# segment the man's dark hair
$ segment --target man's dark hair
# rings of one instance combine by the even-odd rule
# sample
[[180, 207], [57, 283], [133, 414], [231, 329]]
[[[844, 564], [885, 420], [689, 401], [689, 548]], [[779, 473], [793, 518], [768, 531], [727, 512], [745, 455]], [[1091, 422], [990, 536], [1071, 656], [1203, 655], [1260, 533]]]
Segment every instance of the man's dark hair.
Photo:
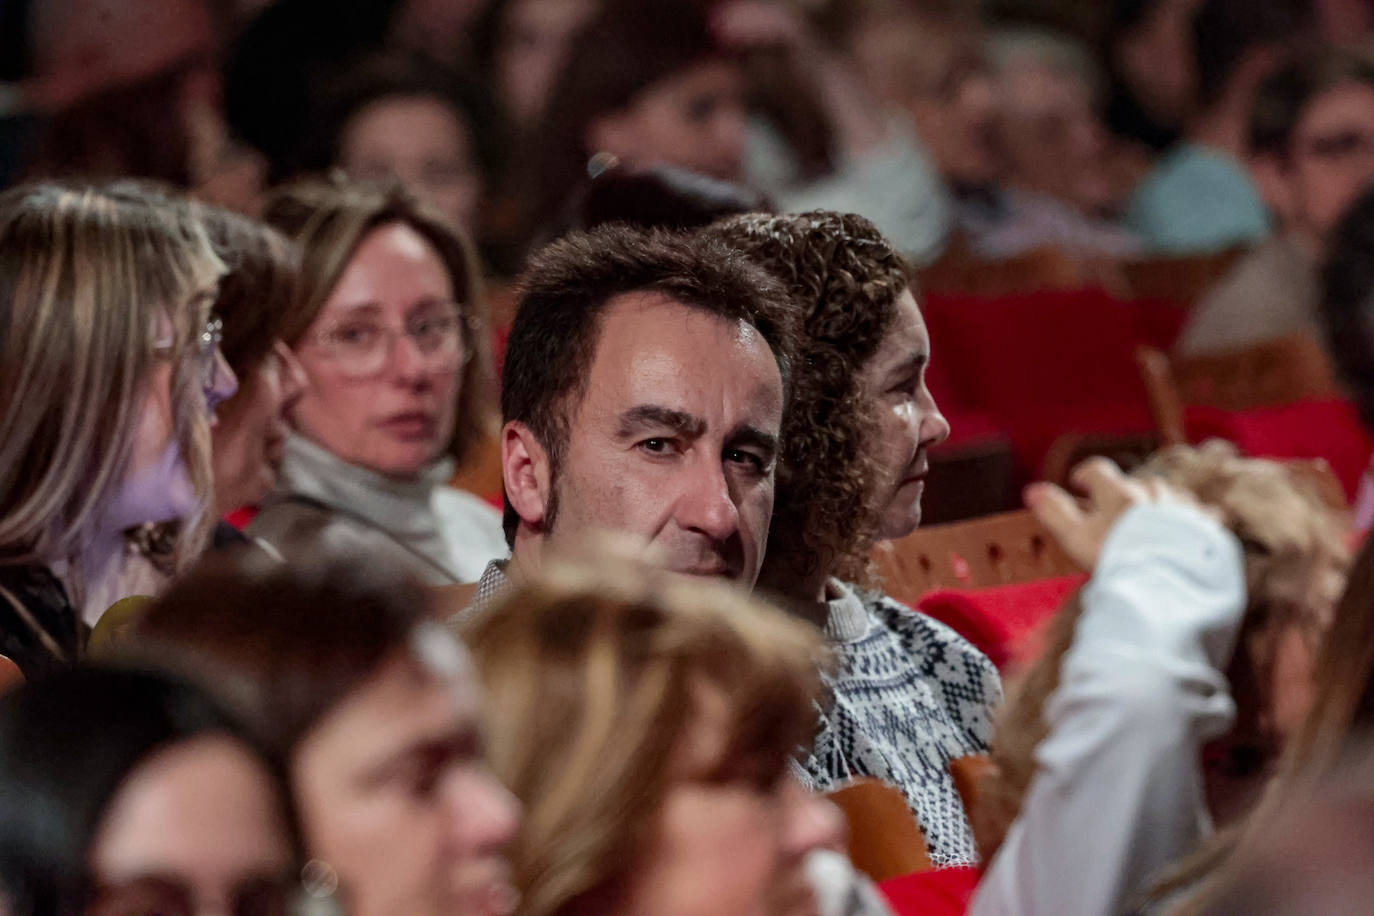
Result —
[[1247, 56], [1253, 51], [1269, 47], [1288, 46], [1309, 34], [1315, 22], [1311, 0], [1205, 0], [1194, 15], [1193, 34], [1197, 68], [1197, 99], [1203, 110], [1220, 100], [1231, 80]]
[[[790, 388], [790, 361], [794, 348], [792, 323], [778, 320], [791, 315], [789, 296], [777, 280], [717, 239], [658, 230], [636, 230], [619, 223], [569, 235], [534, 254], [523, 279], [517, 311], [510, 331], [502, 374], [502, 422], [518, 421], [528, 427], [547, 452], [554, 472], [559, 466], [568, 437], [571, 415], [582, 400], [598, 341], [599, 318], [611, 298], [631, 292], [657, 292], [681, 304], [730, 320], [753, 324], [771, 348], [783, 378], [784, 394]], [[519, 519], [507, 498], [503, 523], [508, 543], [512, 545]]]
[[1250, 139], [1253, 152], [1283, 156], [1287, 155], [1297, 123], [1313, 100], [1339, 85], [1357, 82], [1374, 88], [1374, 58], [1367, 53], [1321, 48], [1285, 64], [1266, 79], [1259, 90], [1251, 116]]

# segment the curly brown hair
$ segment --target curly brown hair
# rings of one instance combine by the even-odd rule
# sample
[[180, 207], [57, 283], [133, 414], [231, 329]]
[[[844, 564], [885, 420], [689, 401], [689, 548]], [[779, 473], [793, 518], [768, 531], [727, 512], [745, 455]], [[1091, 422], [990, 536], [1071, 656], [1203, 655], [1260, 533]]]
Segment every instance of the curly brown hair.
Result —
[[743, 252], [783, 281], [800, 311], [801, 336], [790, 405], [782, 430], [783, 443], [772, 531], [766, 555], [769, 563], [784, 562], [798, 575], [824, 568], [843, 580], [868, 586], [872, 578], [868, 557], [872, 546], [877, 469], [867, 447], [876, 432], [876, 417], [859, 377], [894, 320], [897, 299], [911, 285], [907, 265], [868, 219], [852, 214], [816, 211], [799, 215], [749, 214], [726, 219], [707, 230]]

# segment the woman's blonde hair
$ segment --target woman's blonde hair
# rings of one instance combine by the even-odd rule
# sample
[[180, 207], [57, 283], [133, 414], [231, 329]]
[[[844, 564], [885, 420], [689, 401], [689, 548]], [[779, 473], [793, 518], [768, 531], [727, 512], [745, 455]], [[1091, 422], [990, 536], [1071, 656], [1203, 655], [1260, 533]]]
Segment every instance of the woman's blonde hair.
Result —
[[489, 754], [495, 770], [525, 805], [525, 816], [512, 856], [524, 916], [564, 916], [607, 911], [648, 847], [673, 774], [695, 721], [696, 695], [703, 686], [717, 689], [730, 706], [725, 749], [709, 778], [748, 779], [769, 787], [785, 776], [790, 758], [813, 737], [827, 654], [818, 630], [720, 584], [674, 581], [664, 574], [602, 561], [597, 571], [557, 568], [537, 584], [521, 586], [464, 632], [485, 683], [491, 710]]
[[197, 220], [152, 198], [94, 188], [43, 183], [15, 188], [0, 195], [0, 393], [0, 551], [8, 559], [75, 559], [87, 548], [104, 511], [126, 476], [152, 368], [159, 357], [156, 340], [160, 319], [169, 321], [173, 333], [171, 392], [173, 432], [201, 508], [183, 523], [174, 556], [180, 566], [197, 556], [213, 522], [209, 430], [199, 343], [222, 266]]
[[301, 248], [301, 277], [290, 313], [283, 318], [279, 334], [292, 348], [297, 346], [314, 323], [366, 235], [378, 228], [400, 222], [421, 235], [434, 249], [447, 270], [462, 313], [465, 339], [472, 352], [463, 370], [454, 434], [447, 450], [460, 462], [473, 445], [497, 429], [495, 380], [480, 273], [471, 242], [459, 231], [451, 228], [399, 184], [377, 185], [350, 182], [338, 177], [301, 179], [282, 186], [269, 197], [262, 219], [292, 239]]
[[[1281, 750], [1275, 737], [1262, 735], [1258, 720], [1267, 658], [1258, 657], [1263, 650], [1252, 651], [1260, 637], [1278, 623], [1297, 622], [1318, 646], [1332, 625], [1333, 609], [1345, 579], [1350, 557], [1344, 536], [1348, 526], [1344, 513], [1328, 504], [1317, 482], [1302, 468], [1268, 460], [1241, 458], [1227, 442], [1211, 441], [1198, 447], [1176, 446], [1161, 450], [1134, 474], [1158, 477], [1191, 494], [1200, 504], [1211, 509], [1243, 545], [1248, 601], [1229, 675], [1236, 698], [1238, 716], [1235, 731], [1259, 742], [1262, 760], [1271, 763]], [[1035, 772], [1034, 752], [1049, 731], [1042, 715], [1045, 702], [1058, 685], [1062, 658], [1072, 644], [1082, 605], [1076, 592], [1050, 623], [1044, 653], [1009, 685], [991, 752], [994, 764], [983, 783], [978, 806], [970, 815], [985, 862], [995, 853], [1016, 815]]]

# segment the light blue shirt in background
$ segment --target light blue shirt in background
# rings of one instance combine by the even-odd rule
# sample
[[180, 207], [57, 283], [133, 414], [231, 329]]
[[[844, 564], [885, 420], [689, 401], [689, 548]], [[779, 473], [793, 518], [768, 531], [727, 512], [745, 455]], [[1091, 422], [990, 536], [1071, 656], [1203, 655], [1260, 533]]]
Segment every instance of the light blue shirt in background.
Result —
[[1166, 156], [1146, 175], [1131, 197], [1124, 222], [1154, 253], [1172, 255], [1201, 254], [1254, 243], [1269, 235], [1270, 217], [1255, 187], [1242, 164], [1227, 154], [1192, 143], [1182, 143]]

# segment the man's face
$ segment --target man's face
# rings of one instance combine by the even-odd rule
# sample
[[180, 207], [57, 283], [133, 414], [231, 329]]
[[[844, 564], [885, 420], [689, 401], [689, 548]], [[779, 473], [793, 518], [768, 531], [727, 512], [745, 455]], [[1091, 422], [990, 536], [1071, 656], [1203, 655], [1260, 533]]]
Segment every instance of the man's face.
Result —
[[1314, 99], [1303, 113], [1294, 129], [1285, 176], [1289, 189], [1291, 227], [1322, 243], [1344, 212], [1374, 180], [1374, 87], [1363, 83], [1350, 82], [1336, 86]]
[[655, 293], [637, 292], [614, 297], [604, 311], [583, 399], [571, 408], [567, 446], [551, 482], [552, 498], [545, 506], [544, 528], [551, 546], [573, 546], [590, 528], [621, 532], [643, 539], [660, 563], [677, 572], [725, 577], [751, 587], [758, 574], [773, 506], [775, 458], [784, 402], [779, 367], [765, 339], [748, 323], [726, 320]]

